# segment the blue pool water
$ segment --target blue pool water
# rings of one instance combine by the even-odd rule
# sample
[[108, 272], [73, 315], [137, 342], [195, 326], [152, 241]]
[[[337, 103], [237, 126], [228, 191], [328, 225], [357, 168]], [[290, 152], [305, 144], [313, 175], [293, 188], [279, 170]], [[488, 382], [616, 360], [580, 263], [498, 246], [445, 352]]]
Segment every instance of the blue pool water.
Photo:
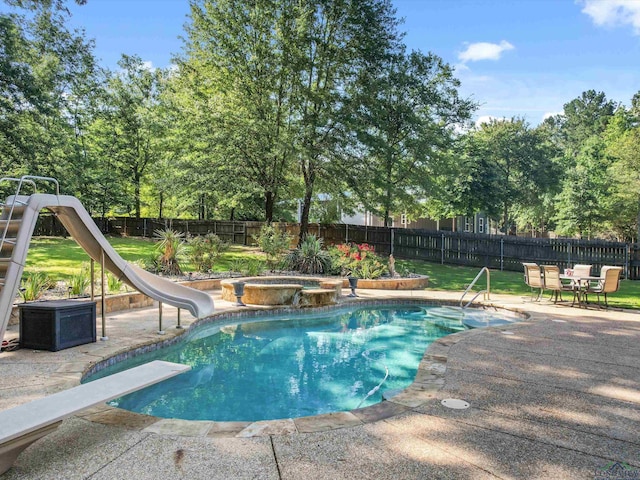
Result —
[[[111, 405], [136, 412], [160, 417], [192, 420], [249, 421], [299, 417], [339, 411], [345, 411], [379, 402], [384, 391], [405, 388], [413, 382], [420, 361], [430, 343], [443, 336], [464, 329], [462, 312], [445, 307], [410, 306], [366, 307], [334, 310], [329, 312], [257, 317], [233, 324], [203, 326], [188, 334], [187, 340], [166, 349], [123, 362], [101, 371], [99, 375], [104, 376], [155, 359], [159, 359], [192, 365], [191, 371], [113, 401]], [[479, 323], [510, 322], [515, 318], [468, 309], [465, 316]]]

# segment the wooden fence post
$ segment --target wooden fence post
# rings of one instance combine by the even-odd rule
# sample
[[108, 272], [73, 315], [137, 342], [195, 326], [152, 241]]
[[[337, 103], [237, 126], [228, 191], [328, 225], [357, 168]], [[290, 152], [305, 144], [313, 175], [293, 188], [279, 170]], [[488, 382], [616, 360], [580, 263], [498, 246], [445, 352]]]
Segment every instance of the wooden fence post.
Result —
[[627, 244], [625, 250], [625, 279], [629, 280], [630, 254], [630, 248], [631, 248], [630, 244]]

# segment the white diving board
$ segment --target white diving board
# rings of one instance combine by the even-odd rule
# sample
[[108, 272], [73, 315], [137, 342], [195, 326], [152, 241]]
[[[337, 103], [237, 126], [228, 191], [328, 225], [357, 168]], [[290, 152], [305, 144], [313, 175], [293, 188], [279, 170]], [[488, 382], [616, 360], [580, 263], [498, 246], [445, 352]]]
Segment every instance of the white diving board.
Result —
[[0, 475], [7, 471], [13, 464], [19, 454], [32, 443], [56, 429], [62, 420], [82, 410], [98, 405], [188, 371], [191, 367], [186, 365], [157, 360], [149, 363], [56, 393], [0, 412]]

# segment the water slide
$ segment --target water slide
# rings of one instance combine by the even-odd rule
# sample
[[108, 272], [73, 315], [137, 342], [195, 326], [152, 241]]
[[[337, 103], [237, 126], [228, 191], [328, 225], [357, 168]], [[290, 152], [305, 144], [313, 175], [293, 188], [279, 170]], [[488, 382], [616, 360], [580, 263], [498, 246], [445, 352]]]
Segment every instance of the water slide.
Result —
[[186, 309], [195, 317], [200, 318], [210, 315], [214, 308], [213, 299], [207, 293], [184, 286], [152, 274], [126, 261], [116, 252], [103, 235], [87, 211], [76, 197], [64, 195], [36, 193], [30, 195], [15, 195], [8, 197], [2, 208], [0, 219], [0, 298], [0, 340], [3, 338], [20, 283], [30, 242], [40, 211], [45, 208], [53, 212], [73, 238], [88, 254], [91, 258], [100, 264], [104, 251], [104, 264], [106, 269], [129, 286], [154, 299], [181, 309]]

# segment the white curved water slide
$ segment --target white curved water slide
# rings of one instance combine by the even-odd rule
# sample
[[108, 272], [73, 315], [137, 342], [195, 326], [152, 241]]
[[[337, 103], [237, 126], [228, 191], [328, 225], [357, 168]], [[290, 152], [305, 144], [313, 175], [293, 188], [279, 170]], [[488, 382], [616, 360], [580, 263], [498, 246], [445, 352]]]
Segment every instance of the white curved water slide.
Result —
[[[1, 178], [0, 182], [13, 181], [18, 183], [16, 194], [8, 197], [2, 207], [0, 218], [0, 231], [2, 236], [0, 240], [0, 341], [3, 338], [19, 286], [25, 263], [30, 242], [40, 210], [46, 209], [51, 210], [77, 243], [82, 247], [93, 260], [99, 263], [103, 260], [105, 268], [128, 285], [153, 299], [189, 311], [194, 317], [201, 318], [210, 315], [214, 309], [213, 299], [207, 293], [178, 284], [150, 273], [124, 260], [111, 246], [82, 204], [75, 196], [59, 195], [58, 183], [54, 178], [31, 176], [25, 176], [20, 178]], [[36, 189], [35, 181], [45, 181], [55, 184], [56, 194], [34, 193], [30, 195], [19, 195], [23, 185], [27, 184]]]

